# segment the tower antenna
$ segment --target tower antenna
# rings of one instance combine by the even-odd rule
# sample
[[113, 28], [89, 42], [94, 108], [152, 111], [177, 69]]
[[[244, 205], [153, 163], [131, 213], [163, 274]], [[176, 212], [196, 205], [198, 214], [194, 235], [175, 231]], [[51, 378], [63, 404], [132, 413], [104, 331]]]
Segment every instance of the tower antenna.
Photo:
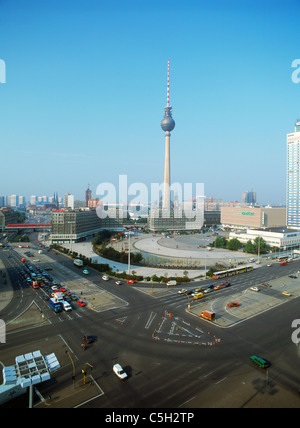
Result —
[[169, 65], [170, 61], [168, 59], [168, 66], [167, 81], [167, 107], [169, 107], [169, 85], [170, 87], [169, 82]]

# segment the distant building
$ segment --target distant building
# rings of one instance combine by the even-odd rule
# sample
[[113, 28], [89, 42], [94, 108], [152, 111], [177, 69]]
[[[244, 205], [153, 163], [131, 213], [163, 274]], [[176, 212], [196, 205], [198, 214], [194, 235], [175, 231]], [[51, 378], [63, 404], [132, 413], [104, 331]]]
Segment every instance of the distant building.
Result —
[[69, 193], [64, 195], [64, 207], [68, 209], [68, 208], [73, 209], [74, 209], [74, 195], [73, 195]]
[[242, 194], [242, 203], [245, 204], [250, 204], [255, 205], [256, 203], [256, 193], [252, 191], [247, 191]]
[[88, 207], [89, 205], [89, 201], [91, 198], [92, 193], [88, 185], [88, 189], [85, 192], [85, 206]]

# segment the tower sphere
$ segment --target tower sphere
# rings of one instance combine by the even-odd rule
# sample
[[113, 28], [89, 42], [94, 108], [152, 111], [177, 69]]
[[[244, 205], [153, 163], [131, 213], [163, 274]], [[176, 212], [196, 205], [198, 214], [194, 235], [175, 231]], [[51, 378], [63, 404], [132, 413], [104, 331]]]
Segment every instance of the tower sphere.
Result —
[[164, 117], [161, 122], [161, 127], [166, 133], [166, 131], [171, 132], [175, 127], [175, 122], [173, 118], [172, 117], [172, 107], [166, 107], [165, 109], [165, 113]]

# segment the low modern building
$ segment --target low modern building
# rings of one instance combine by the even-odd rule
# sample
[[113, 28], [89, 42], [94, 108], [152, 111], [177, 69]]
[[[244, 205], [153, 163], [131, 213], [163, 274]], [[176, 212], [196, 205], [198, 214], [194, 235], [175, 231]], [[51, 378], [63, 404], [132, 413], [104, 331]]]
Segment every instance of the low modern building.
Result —
[[244, 232], [240, 231], [236, 232], [230, 232], [229, 239], [237, 238], [241, 243], [246, 244], [250, 239], [253, 243], [257, 237], [263, 238], [270, 247], [276, 247], [283, 251], [287, 251], [291, 249], [295, 249], [299, 250], [300, 246], [300, 231], [295, 230], [283, 229], [272, 229], [268, 230], [264, 229], [259, 230], [249, 229]]
[[166, 210], [157, 208], [159, 209], [151, 209], [149, 214], [148, 221], [149, 229], [154, 232], [161, 231], [198, 231], [202, 228], [204, 219], [204, 210], [186, 210], [182, 209], [174, 210]]
[[236, 228], [236, 229], [255, 228], [267, 228], [286, 227], [286, 208], [262, 207], [248, 207], [221, 207], [221, 223], [223, 227]]
[[50, 236], [51, 243], [74, 243], [94, 236], [102, 230], [106, 230], [123, 231], [123, 227], [120, 221], [116, 218], [99, 218], [95, 209], [86, 209], [82, 210], [53, 210], [52, 215], [52, 232]]

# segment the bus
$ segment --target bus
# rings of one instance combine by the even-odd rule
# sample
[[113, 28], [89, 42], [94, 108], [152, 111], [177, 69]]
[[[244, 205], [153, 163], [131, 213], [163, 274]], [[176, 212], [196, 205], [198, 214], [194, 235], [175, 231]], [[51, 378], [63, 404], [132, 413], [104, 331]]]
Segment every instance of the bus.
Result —
[[249, 265], [247, 266], [243, 266], [229, 269], [222, 271], [214, 272], [212, 276], [213, 279], [217, 279], [225, 277], [232, 276], [242, 273], [253, 271], [253, 266]]
[[286, 256], [280, 256], [279, 258], [278, 256], [276, 260], [279, 262], [283, 262], [288, 260], [288, 257]]

